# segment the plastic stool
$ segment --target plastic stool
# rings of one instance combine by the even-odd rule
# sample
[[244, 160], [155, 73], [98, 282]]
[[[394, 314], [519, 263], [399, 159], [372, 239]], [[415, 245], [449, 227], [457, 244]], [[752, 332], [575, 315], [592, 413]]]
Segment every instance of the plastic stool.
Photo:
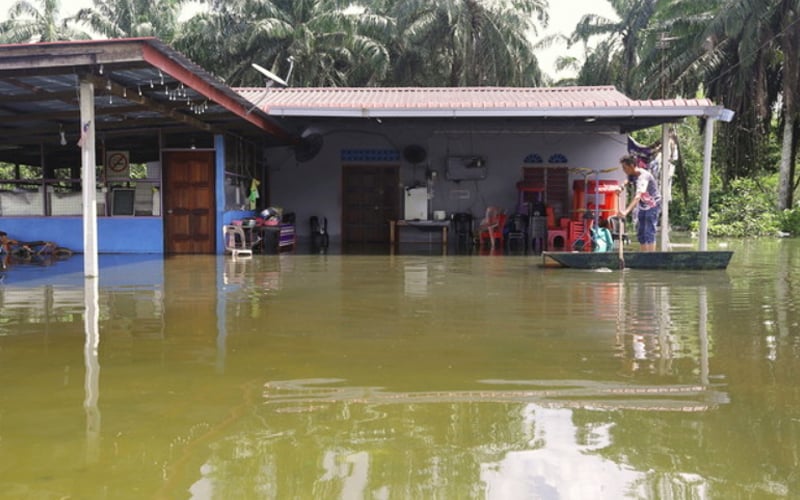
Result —
[[561, 237], [562, 244], [559, 248], [565, 249], [567, 245], [568, 241], [568, 229], [561, 229], [547, 228], [547, 250], [552, 250], [556, 247], [555, 243], [557, 238]]

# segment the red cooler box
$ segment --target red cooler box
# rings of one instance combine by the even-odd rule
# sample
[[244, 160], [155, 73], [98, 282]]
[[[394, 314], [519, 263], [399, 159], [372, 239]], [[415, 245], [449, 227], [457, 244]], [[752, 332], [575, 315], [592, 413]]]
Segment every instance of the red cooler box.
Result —
[[586, 182], [582, 180], [575, 180], [573, 183], [573, 195], [572, 216], [573, 220], [579, 220], [583, 218], [587, 210], [591, 212], [599, 208], [601, 218], [607, 218], [610, 216], [615, 215], [618, 209], [619, 190], [619, 182], [615, 180], [601, 180], [597, 181], [593, 180]]

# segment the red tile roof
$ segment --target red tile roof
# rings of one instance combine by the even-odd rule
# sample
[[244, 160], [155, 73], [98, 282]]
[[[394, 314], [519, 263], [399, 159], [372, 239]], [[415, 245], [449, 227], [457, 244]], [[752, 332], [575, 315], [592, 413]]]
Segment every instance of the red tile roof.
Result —
[[406, 116], [410, 117], [451, 116], [568, 116], [593, 115], [599, 112], [615, 112], [621, 115], [629, 113], [642, 114], [663, 114], [702, 115], [715, 105], [707, 99], [632, 100], [611, 86], [588, 87], [511, 88], [507, 87], [410, 88], [240, 88], [235, 90], [269, 114], [284, 116]]

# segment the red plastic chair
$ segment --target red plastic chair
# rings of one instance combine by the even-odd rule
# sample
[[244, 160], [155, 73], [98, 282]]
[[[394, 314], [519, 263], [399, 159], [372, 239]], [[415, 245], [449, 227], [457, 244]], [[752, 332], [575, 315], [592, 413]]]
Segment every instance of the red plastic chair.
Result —
[[[587, 225], [586, 221], [580, 220], [582, 221], [571, 221], [569, 227], [569, 236], [568, 249], [574, 251], [591, 251], [591, 240], [589, 230], [591, 224]], [[589, 220], [590, 224], [592, 222], [590, 218]]]
[[499, 213], [491, 215], [487, 212], [487, 221], [481, 225], [479, 235], [480, 246], [483, 246], [484, 242], [488, 239], [490, 243], [490, 248], [495, 249], [495, 241], [499, 241], [499, 244], [502, 249], [504, 240], [503, 230], [507, 220], [507, 215], [503, 213]]

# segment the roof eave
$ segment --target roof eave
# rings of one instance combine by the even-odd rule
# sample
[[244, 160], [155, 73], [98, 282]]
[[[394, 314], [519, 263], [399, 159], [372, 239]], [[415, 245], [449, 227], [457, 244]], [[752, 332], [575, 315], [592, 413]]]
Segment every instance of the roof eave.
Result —
[[303, 107], [303, 108], [271, 106], [267, 111], [270, 116], [291, 117], [365, 118], [506, 118], [511, 117], [528, 118], [680, 118], [692, 116], [718, 118], [724, 109], [720, 106], [665, 106], [653, 107], [631, 106], [605, 107], [555, 108], [476, 109], [446, 108], [433, 109], [367, 108], [340, 108], [336, 109]]
[[159, 69], [164, 71], [180, 82], [193, 88], [203, 96], [217, 103], [238, 117], [254, 125], [264, 131], [282, 140], [288, 140], [292, 137], [288, 132], [273, 123], [269, 122], [264, 116], [253, 112], [256, 108], [237, 93], [219, 81], [208, 75], [204, 74], [204, 70], [156, 39], [147, 39], [142, 51], [143, 58], [146, 62]]

